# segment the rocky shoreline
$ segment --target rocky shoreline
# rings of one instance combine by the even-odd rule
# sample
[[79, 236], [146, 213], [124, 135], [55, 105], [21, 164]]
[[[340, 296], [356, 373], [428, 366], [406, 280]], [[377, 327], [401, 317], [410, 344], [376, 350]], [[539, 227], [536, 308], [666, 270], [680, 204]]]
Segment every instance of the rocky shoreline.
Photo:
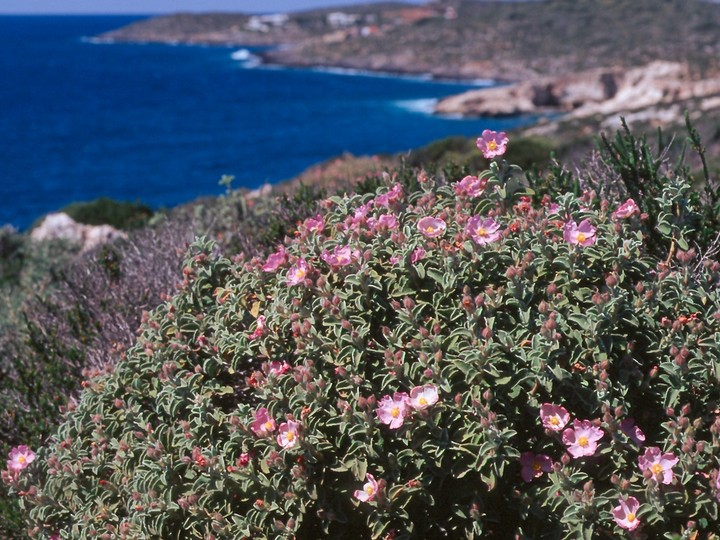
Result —
[[183, 14], [153, 18], [98, 36], [100, 40], [270, 47], [258, 53], [264, 63], [293, 67], [327, 67], [408, 75], [427, 75], [435, 79], [490, 80], [509, 83], [501, 88], [483, 89], [440, 101], [436, 113], [457, 116], [551, 115], [559, 120], [598, 118], [599, 123], [620, 114], [635, 114], [658, 123], [678, 118], [683, 104], [700, 100], [703, 111], [719, 108], [716, 98], [720, 93], [720, 47], [714, 29], [720, 26], [720, 5], [692, 0], [610, 0], [602, 3], [571, 0], [502, 3], [473, 0], [436, 0], [420, 6], [394, 3], [368, 4], [303, 12], [260, 15], [220, 14], [189, 15]]

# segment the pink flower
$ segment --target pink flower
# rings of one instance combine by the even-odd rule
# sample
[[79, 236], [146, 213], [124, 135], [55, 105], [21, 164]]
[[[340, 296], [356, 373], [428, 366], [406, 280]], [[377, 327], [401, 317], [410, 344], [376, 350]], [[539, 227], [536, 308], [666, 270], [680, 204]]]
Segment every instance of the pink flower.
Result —
[[482, 132], [482, 136], [478, 138], [476, 143], [478, 148], [486, 159], [491, 159], [497, 156], [503, 155], [506, 151], [509, 140], [504, 132], [497, 132], [487, 129]]
[[245, 467], [250, 463], [251, 457], [249, 453], [245, 452], [243, 452], [236, 461], [236, 465], [240, 467]]
[[368, 502], [373, 500], [376, 496], [378, 492], [378, 484], [374, 478], [371, 474], [367, 473], [366, 475], [367, 483], [364, 485], [362, 490], [356, 490], [354, 493], [354, 497], [363, 502]]
[[466, 234], [470, 236], [478, 245], [486, 245], [499, 239], [501, 235], [499, 231], [500, 226], [493, 218], [484, 218], [480, 216], [474, 216], [470, 218], [466, 227]]
[[408, 395], [404, 393], [395, 392], [393, 397], [388, 396], [384, 396], [378, 405], [376, 414], [380, 422], [388, 425], [390, 429], [396, 429], [402, 426], [405, 417], [408, 413]]
[[559, 204], [555, 203], [551, 203], [548, 208], [548, 214], [558, 214], [561, 210], [561, 208]]
[[392, 214], [384, 214], [379, 217], [374, 225], [374, 229], [385, 230], [393, 230], [397, 228], [399, 224], [396, 216]]
[[381, 206], [388, 207], [392, 204], [396, 202], [400, 201], [403, 195], [403, 189], [400, 184], [396, 184], [391, 187], [389, 191], [383, 194], [379, 195], [375, 198], [375, 206]]
[[615, 507], [612, 512], [616, 524], [622, 528], [632, 531], [640, 525], [640, 520], [636, 517], [640, 506], [638, 500], [633, 497], [629, 497], [625, 500], [618, 498], [619, 506]]
[[287, 362], [283, 362], [277, 360], [269, 362], [267, 366], [267, 371], [268, 375], [278, 376], [283, 374], [289, 371], [291, 367]]
[[325, 226], [322, 216], [319, 214], [312, 218], [308, 218], [304, 221], [303, 226], [307, 232], [315, 232], [319, 233], [323, 231]]
[[418, 230], [425, 236], [429, 238], [435, 238], [444, 234], [446, 227], [446, 223], [441, 219], [427, 216], [420, 219], [417, 224]]
[[264, 315], [259, 315], [256, 320], [256, 328], [249, 337], [250, 340], [254, 340], [260, 338], [264, 333], [266, 328], [265, 323], [265, 319], [266, 319]]
[[561, 431], [570, 420], [570, 416], [568, 412], [564, 407], [552, 404], [546, 403], [540, 407], [540, 417], [544, 427], [553, 431]]
[[286, 263], [286, 253], [284, 247], [281, 246], [277, 251], [269, 256], [266, 261], [261, 267], [263, 271], [269, 272], [273, 272]]
[[720, 502], [720, 472], [719, 470], [716, 479], [716, 488], [717, 492], [716, 496], [719, 502]]
[[321, 255], [321, 259], [331, 266], [339, 267], [346, 266], [350, 264], [359, 258], [360, 254], [358, 250], [353, 250], [348, 246], [336, 246], [331, 253], [325, 249]]
[[36, 454], [25, 445], [21, 445], [12, 449], [9, 454], [9, 458], [7, 461], [7, 467], [10, 472], [13, 473], [23, 470], [36, 459]]
[[669, 484], [672, 482], [674, 475], [671, 468], [679, 461], [672, 453], [668, 453], [662, 454], [658, 447], [648, 447], [643, 455], [638, 457], [638, 464], [643, 472], [650, 471], [655, 478], [658, 478], [661, 474], [663, 479], [659, 480], [664, 484]]
[[410, 407], [416, 410], [423, 410], [437, 403], [439, 398], [437, 388], [435, 385], [429, 384], [422, 386], [416, 386], [410, 391], [409, 402]]
[[604, 436], [603, 431], [599, 428], [594, 426], [590, 421], [586, 420], [581, 421], [576, 418], [573, 423], [573, 429], [568, 428], [564, 431], [562, 437], [563, 442], [566, 446], [569, 453], [576, 458], [593, 455], [597, 448], [597, 442]]
[[543, 454], [535, 454], [532, 452], [524, 452], [520, 458], [520, 463], [522, 466], [521, 475], [524, 481], [529, 483], [535, 478], [539, 477], [545, 472], [551, 472], [553, 467], [552, 459], [548, 456]]
[[308, 272], [309, 268], [307, 262], [303, 259], [299, 259], [295, 266], [291, 268], [288, 272], [286, 283], [291, 286], [297, 285], [304, 282]]
[[299, 433], [300, 423], [288, 419], [288, 422], [282, 423], [279, 428], [279, 432], [277, 436], [277, 441], [280, 446], [286, 449], [296, 446], [299, 440]]
[[353, 220], [360, 221], [366, 218], [372, 206], [372, 201], [362, 205], [357, 208], [354, 213]]
[[614, 219], [624, 219], [640, 213], [640, 210], [638, 206], [632, 198], [628, 198], [612, 215]]
[[422, 248], [416, 248], [412, 253], [410, 259], [412, 264], [415, 264], [424, 258], [426, 254], [426, 251]]
[[634, 419], [630, 418], [626, 418], [620, 422], [620, 428], [622, 432], [636, 444], [640, 447], [642, 447], [645, 440], [645, 435], [639, 427], [635, 425]]
[[487, 184], [487, 179], [474, 176], [466, 176], [460, 181], [455, 183], [453, 187], [456, 194], [461, 196], [465, 196], [473, 198], [482, 194]]
[[250, 428], [257, 436], [262, 437], [270, 436], [274, 431], [276, 427], [275, 421], [269, 416], [269, 412], [267, 408], [263, 407], [256, 411], [253, 421]]
[[589, 219], [584, 220], [578, 225], [572, 220], [566, 223], [564, 227], [564, 231], [563, 235], [566, 242], [575, 245], [588, 246], [593, 245], [596, 241], [596, 228], [590, 225]]

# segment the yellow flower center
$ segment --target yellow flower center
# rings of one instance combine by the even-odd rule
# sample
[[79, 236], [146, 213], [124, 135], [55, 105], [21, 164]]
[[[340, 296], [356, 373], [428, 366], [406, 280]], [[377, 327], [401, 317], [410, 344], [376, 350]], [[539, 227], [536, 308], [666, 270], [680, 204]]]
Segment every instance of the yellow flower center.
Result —
[[300, 279], [304, 278], [306, 275], [306, 274], [305, 270], [301, 269], [298, 269], [296, 272], [296, 277]]
[[588, 437], [582, 436], [578, 439], [578, 445], [582, 446], [580, 447], [584, 447], [588, 446], [589, 442], [587, 438]]
[[393, 407], [390, 412], [392, 417], [395, 418], [399, 417], [400, 413], [400, 411], [398, 407]]
[[532, 467], [535, 472], [539, 472], [541, 469], [542, 468], [540, 463], [537, 461], [535, 461]]
[[635, 521], [636, 517], [634, 513], [628, 513], [626, 516], [626, 520], [631, 523], [634, 521]]
[[483, 227], [481, 227], [477, 229], [477, 235], [480, 236], [486, 236], [487, 234], [487, 232], [485, 228]]
[[420, 397], [418, 401], [421, 406], [424, 406], [428, 404], [428, 402], [426, 398], [424, 397]]
[[494, 141], [492, 140], [487, 143], [487, 147], [488, 149], [493, 151], [497, 149], [497, 143]]
[[292, 431], [288, 431], [285, 436], [288, 441], [293, 441], [295, 437], [295, 435]]
[[432, 226], [427, 226], [426, 231], [429, 233], [433, 233], [435, 230], [436, 229]]
[[272, 422], [268, 421], [264, 424], [265, 429], [270, 430], [274, 429], [273, 428], [273, 426]]
[[554, 426], [556, 426], [560, 424], [560, 421], [558, 417], [556, 416], [554, 416], [550, 418], [550, 423]]
[[581, 243], [585, 242], [586, 238], [586, 236], [584, 233], [580, 232], [579, 234], [578, 232], [577, 239], [579, 243]]
[[663, 469], [661, 465], [656, 463], [657, 464], [653, 464], [651, 468], [652, 472], [656, 475], [661, 473], [662, 471], [663, 473]]
[[18, 458], [18, 462], [21, 464], [25, 464], [26, 462], [27, 461], [25, 456], [21, 456]]
[[370, 484], [366, 484], [364, 488], [364, 492], [365, 491], [367, 495], [373, 495], [373, 494], [375, 491], [374, 487]]

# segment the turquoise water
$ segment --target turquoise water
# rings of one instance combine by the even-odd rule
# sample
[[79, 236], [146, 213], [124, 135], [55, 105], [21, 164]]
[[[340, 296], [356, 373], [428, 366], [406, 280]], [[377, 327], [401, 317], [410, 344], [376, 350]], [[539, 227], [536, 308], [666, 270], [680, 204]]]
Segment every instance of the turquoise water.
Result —
[[129, 23], [138, 17], [61, 17], [0, 17], [0, 222], [26, 228], [37, 217], [71, 202], [105, 196], [125, 200], [140, 200], [154, 206], [172, 206], [197, 197], [222, 192], [217, 180], [225, 173], [236, 176], [235, 186], [253, 187], [290, 178], [308, 166], [346, 151], [358, 155], [404, 151], [450, 135], [475, 136], [486, 128], [507, 130], [523, 120], [463, 120], [434, 117], [426, 113], [433, 100], [474, 86], [415, 79], [255, 66], [252, 57], [236, 48], [127, 44], [99, 44], [83, 38]]

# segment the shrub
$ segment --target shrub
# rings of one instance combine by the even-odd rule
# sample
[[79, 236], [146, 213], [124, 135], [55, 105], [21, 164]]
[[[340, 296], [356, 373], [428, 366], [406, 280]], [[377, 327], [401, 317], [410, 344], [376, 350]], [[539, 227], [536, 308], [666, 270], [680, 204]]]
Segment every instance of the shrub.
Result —
[[720, 262], [673, 247], [693, 235], [692, 187], [684, 176], [663, 177], [656, 201], [659, 217], [654, 231], [630, 200], [618, 207], [587, 192], [578, 197], [570, 193], [533, 205], [528, 194], [508, 188], [512, 168], [494, 163], [484, 174], [448, 185], [423, 174], [416, 179], [421, 189], [408, 192], [397, 184], [376, 194], [328, 198], [322, 217], [306, 220], [296, 236], [267, 258], [215, 258], [212, 243], [200, 240], [188, 252], [181, 291], [145, 318], [139, 339], [113, 373], [86, 380], [82, 399], [35, 462], [7, 480], [28, 509], [32, 536], [150, 538], [616, 538], [625, 528], [653, 538], [685, 538], [714, 531], [718, 508], [720, 317]]
[[138, 202], [118, 201], [105, 197], [87, 202], [75, 202], [59, 210], [66, 213], [77, 222], [92, 225], [108, 224], [118, 229], [130, 230], [139, 228], [146, 224], [153, 214], [153, 210], [145, 204]]
[[[77, 255], [78, 248], [59, 241], [33, 242], [9, 229], [0, 231], [0, 275], [6, 275], [1, 290], [5, 306], [0, 319], [0, 455], [6, 455], [14, 445], [27, 444], [35, 447], [43, 443], [59, 421], [60, 411], [79, 393], [83, 375], [111, 370], [134, 340], [144, 312], [157, 306], [166, 295], [172, 294], [181, 278], [183, 256], [188, 244], [196, 234], [207, 234], [216, 239], [216, 251], [242, 250], [250, 254], [265, 252], [286, 234], [293, 234], [297, 221], [313, 211], [317, 195], [310, 187], [276, 200], [272, 196], [250, 199], [240, 191], [229, 191], [226, 195], [177, 209], [167, 215], [157, 215], [148, 227], [131, 232], [129, 241], [105, 245], [92, 253]], [[0, 538], [21, 538], [23, 529], [16, 498], [8, 496], [4, 485], [0, 485]]]

